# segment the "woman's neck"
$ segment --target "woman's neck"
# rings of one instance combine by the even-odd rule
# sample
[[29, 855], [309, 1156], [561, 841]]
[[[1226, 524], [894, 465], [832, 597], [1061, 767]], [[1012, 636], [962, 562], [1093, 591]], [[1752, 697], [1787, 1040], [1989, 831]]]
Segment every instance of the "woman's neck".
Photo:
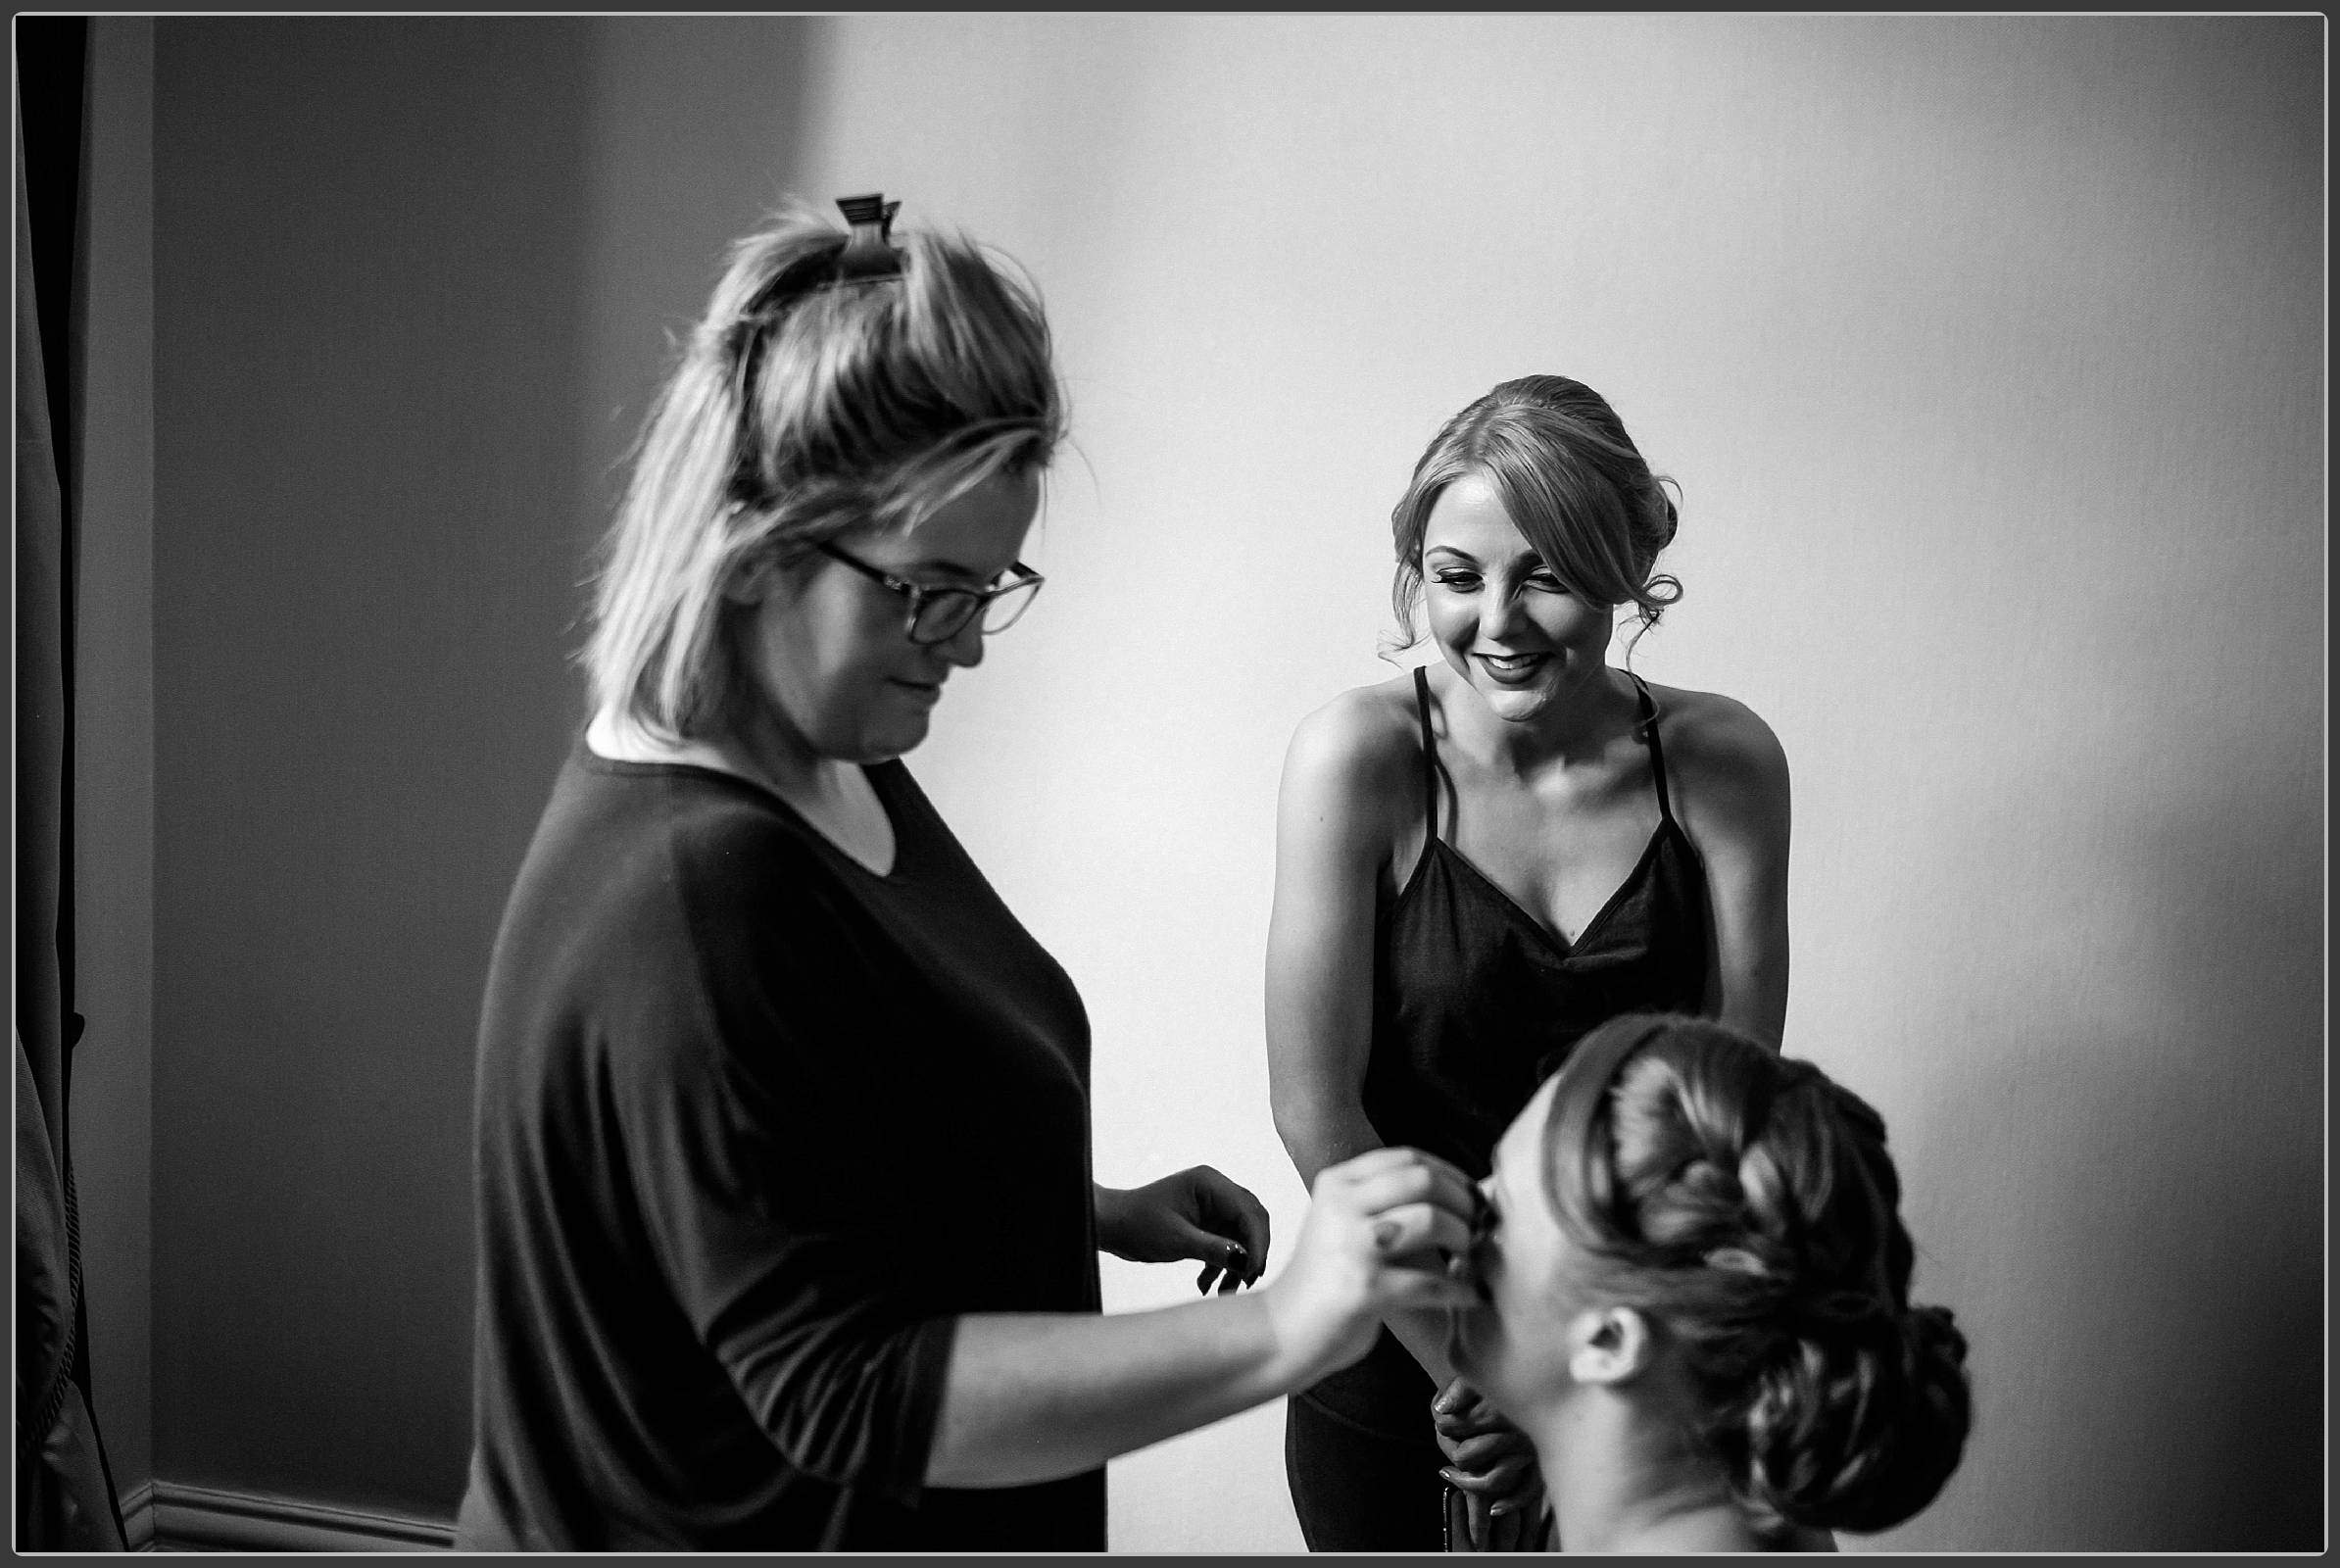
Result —
[[743, 777], [794, 803], [835, 794], [848, 765], [812, 756], [806, 748], [790, 745], [774, 724], [752, 725], [753, 734], [726, 727], [696, 737], [669, 739], [655, 734], [620, 710], [605, 710], [593, 716], [586, 733], [586, 747], [597, 755], [616, 760], [688, 763]]
[[614, 760], [686, 763], [727, 773], [762, 787], [790, 806], [837, 848], [878, 876], [888, 875], [894, 864], [896, 842], [892, 821], [866, 774], [857, 764], [817, 757], [786, 744], [775, 730], [726, 731], [700, 738], [673, 740], [661, 739], [620, 713], [598, 713], [588, 725], [585, 745], [595, 754]]
[[1653, 1419], [1631, 1399], [1600, 1390], [1581, 1390], [1577, 1397], [1531, 1428], [1553, 1510], [1560, 1548], [1571, 1552], [1740, 1551], [1760, 1549], [1761, 1544], [1732, 1494], [1719, 1462], [1688, 1447], [1678, 1426]]
[[1442, 701], [1449, 728], [1473, 755], [1525, 776], [1556, 763], [1562, 768], [1601, 757], [1637, 714], [1637, 704], [1624, 676], [1606, 664], [1557, 693], [1545, 707], [1526, 718], [1503, 718], [1461, 675], [1454, 675], [1454, 686], [1469, 689], [1460, 701]]

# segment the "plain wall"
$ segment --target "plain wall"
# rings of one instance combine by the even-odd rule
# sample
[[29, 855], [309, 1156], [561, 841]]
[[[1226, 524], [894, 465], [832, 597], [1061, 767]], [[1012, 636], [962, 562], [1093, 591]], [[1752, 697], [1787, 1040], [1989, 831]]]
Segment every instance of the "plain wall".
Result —
[[75, 886], [76, 1008], [87, 1022], [75, 1052], [72, 1105], [93, 1403], [115, 1480], [125, 1500], [152, 1478], [152, 1103], [154, 778], [153, 542], [153, 24], [150, 18], [93, 18], [89, 37], [87, 294], [76, 626]]
[[[1931, 1511], [1874, 1544], [1917, 1548], [2314, 1546], [2321, 1537], [2321, 23], [2316, 20], [1524, 18], [856, 19], [834, 24], [802, 172], [813, 195], [882, 188], [909, 220], [960, 223], [1030, 266], [1048, 297], [1076, 412], [1035, 562], [1052, 580], [1038, 607], [946, 703], [914, 765], [987, 871], [1082, 986], [1097, 1028], [1097, 1162], [1108, 1182], [1207, 1158], [1262, 1193], [1289, 1237], [1303, 1205], [1267, 1115], [1260, 1018], [1277, 772], [1292, 724], [1342, 687], [1385, 677], [1389, 509], [1437, 424], [1500, 378], [1557, 369], [1600, 388], [1686, 500], [1673, 568], [1687, 594], [1633, 658], [1650, 679], [1738, 696], [1781, 736], [1796, 782], [1790, 1049], [1835, 1070], [1885, 1111], [1908, 1186], [1923, 1296], [1952, 1304], [1973, 1338], [1979, 1417], [1966, 1466]], [[1117, 1464], [1112, 1541], [1128, 1548], [1296, 1546], [1269, 1410]], [[1107, 1265], [1110, 1305], [1180, 1298], [1185, 1273]]]
[[[1781, 735], [1796, 778], [1790, 1050], [1823, 1060], [1886, 1112], [1907, 1182], [1924, 1297], [1954, 1305], [1974, 1340], [1980, 1416], [1966, 1466], [1936, 1507], [1878, 1545], [2222, 1549], [2317, 1544], [2321, 1518], [2321, 23], [2316, 19], [869, 18], [832, 20], [162, 21], [156, 25], [154, 1451], [170, 1480], [444, 1515], [460, 1490], [468, 1409], [470, 1036], [494, 920], [576, 712], [577, 582], [665, 348], [714, 281], [721, 244], [781, 191], [902, 197], [904, 221], [963, 225], [1030, 267], [1050, 305], [1076, 431], [1030, 557], [1052, 579], [1037, 610], [954, 689], [914, 767], [1004, 896], [1081, 984], [1097, 1028], [1097, 1165], [1114, 1183], [1207, 1159], [1261, 1193], [1289, 1241], [1304, 1202], [1268, 1120], [1259, 1017], [1276, 773], [1292, 723], [1344, 686], [1387, 677], [1388, 508], [1442, 418], [1501, 377], [1559, 369], [1598, 386], [1686, 498], [1673, 568], [1688, 595], [1633, 658], [1649, 678], [1741, 697]], [[1115, 1464], [1112, 1543], [1124, 1550], [1296, 1547], [1272, 1406]], [[1106, 1262], [1109, 1305], [1180, 1299], [1192, 1275]]]
[[781, 161], [807, 32], [788, 20], [662, 31], [622, 21], [164, 20], [155, 25], [155, 791], [154, 1472], [171, 1482], [444, 1519], [461, 1495], [469, 1431], [471, 1060], [477, 1010], [496, 920], [581, 709], [568, 656], [582, 638], [583, 580], [667, 340], [711, 283], [720, 247], [786, 189]]
[[564, 742], [575, 698], [564, 661], [589, 484], [572, 410], [581, 375], [584, 34], [568, 21], [162, 20], [156, 24], [155, 1060], [155, 1465], [169, 1482], [451, 1517], [467, 1459], [471, 1247], [469, 1118], [473, 1030], [494, 924]]

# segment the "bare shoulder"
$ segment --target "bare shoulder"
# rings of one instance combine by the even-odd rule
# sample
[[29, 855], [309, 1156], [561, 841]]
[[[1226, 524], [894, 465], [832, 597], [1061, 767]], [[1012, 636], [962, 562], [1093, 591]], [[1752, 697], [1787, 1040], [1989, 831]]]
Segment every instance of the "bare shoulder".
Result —
[[1746, 854], [1771, 859], [1784, 854], [1791, 815], [1788, 762], [1773, 728], [1743, 703], [1722, 694], [1652, 685], [1666, 760], [1678, 814], [1704, 853], [1729, 857]]
[[1670, 765], [1721, 782], [1728, 779], [1755, 786], [1785, 785], [1788, 769], [1784, 751], [1770, 725], [1744, 703], [1724, 694], [1649, 684], [1657, 705], [1659, 722]]
[[1285, 760], [1285, 788], [1324, 805], [1342, 803], [1352, 806], [1405, 797], [1414, 790], [1422, 761], [1411, 671], [1391, 680], [1346, 690], [1303, 717], [1295, 727]]

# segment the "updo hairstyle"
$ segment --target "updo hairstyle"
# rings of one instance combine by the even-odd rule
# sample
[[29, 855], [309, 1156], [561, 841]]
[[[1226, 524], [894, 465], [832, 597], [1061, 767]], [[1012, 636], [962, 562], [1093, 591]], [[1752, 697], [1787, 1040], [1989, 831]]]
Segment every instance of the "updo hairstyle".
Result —
[[1553, 1099], [1544, 1179], [1565, 1232], [1591, 1257], [1583, 1282], [1596, 1298], [1640, 1308], [1682, 1347], [1700, 1414], [1694, 1437], [1721, 1459], [1757, 1525], [1876, 1532], [1905, 1521], [1932, 1500], [1959, 1463], [1972, 1413], [1964, 1338], [1947, 1309], [1909, 1303], [1914, 1248], [1898, 1211], [1900, 1188], [1878, 1112], [1811, 1063], [1782, 1057], [1731, 1029], [1699, 1018], [1638, 1014], [1612, 1019], [1579, 1042]]
[[1444, 488], [1467, 473], [1484, 474], [1526, 539], [1572, 593], [1604, 609], [1633, 602], [1645, 630], [1682, 595], [1679, 580], [1653, 571], [1657, 557], [1675, 535], [1679, 510], [1634, 445], [1608, 402], [1594, 390], [1569, 377], [1547, 374], [1523, 377], [1500, 384], [1448, 420], [1418, 461], [1408, 487], [1390, 515], [1396, 563], [1391, 603], [1403, 634], [1413, 641], [1423, 579], [1423, 540], [1431, 513]]
[[899, 276], [839, 282], [848, 232], [794, 202], [733, 247], [726, 270], [657, 400], [634, 457], [629, 485], [605, 547], [585, 662], [596, 710], [619, 710], [666, 741], [701, 736], [726, 721], [739, 686], [723, 589], [734, 574], [762, 558], [783, 565], [853, 527], [909, 528], [991, 477], [1045, 468], [1062, 435], [1065, 412], [1038, 297], [966, 238], [919, 231], [890, 236], [901, 257]]

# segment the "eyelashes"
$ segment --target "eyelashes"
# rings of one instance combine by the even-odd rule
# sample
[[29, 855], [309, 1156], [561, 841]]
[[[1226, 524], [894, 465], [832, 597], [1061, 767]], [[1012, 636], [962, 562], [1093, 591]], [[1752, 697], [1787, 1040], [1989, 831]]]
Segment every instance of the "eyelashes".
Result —
[[[1474, 591], [1484, 580], [1481, 574], [1456, 570], [1431, 572], [1426, 579], [1435, 585], [1462, 592]], [[1538, 572], [1524, 579], [1522, 586], [1538, 592], [1574, 596], [1568, 586], [1546, 573]]]

